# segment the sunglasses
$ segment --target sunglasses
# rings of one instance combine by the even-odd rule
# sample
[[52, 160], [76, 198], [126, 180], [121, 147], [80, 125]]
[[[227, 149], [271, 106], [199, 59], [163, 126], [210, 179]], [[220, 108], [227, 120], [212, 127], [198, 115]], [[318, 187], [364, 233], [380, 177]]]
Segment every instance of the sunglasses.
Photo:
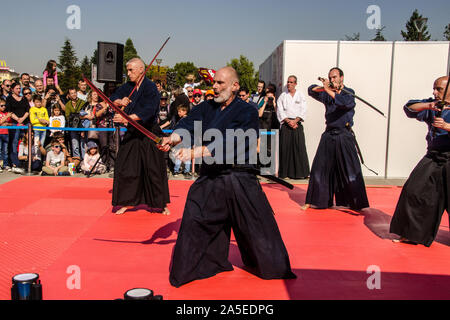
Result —
[[201, 97], [203, 95], [195, 94], [194, 97]]
[[1, 104], [0, 107], [6, 107], [6, 104]]
[[11, 85], [3, 85], [6, 87], [11, 87]]
[[31, 92], [25, 92], [22, 94], [27, 95], [31, 95]]
[[59, 145], [56, 145], [52, 147], [56, 148], [61, 148], [61, 146]]
[[245, 97], [247, 95], [245, 94], [241, 94], [243, 95], [239, 95], [239, 97]]
[[187, 90], [188, 93], [193, 92], [193, 90]]

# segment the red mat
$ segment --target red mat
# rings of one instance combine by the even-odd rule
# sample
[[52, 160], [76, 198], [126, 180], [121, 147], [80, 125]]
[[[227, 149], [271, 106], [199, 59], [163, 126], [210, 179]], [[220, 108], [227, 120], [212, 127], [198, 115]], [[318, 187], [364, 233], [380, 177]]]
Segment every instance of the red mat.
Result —
[[[171, 287], [168, 280], [170, 258], [177, 234], [188, 189], [192, 182], [179, 180], [170, 181], [171, 203], [169, 207], [172, 213], [169, 217], [141, 209], [119, 216], [112, 214], [111, 201], [112, 180], [65, 177], [23, 177], [0, 186], [0, 299], [10, 299], [11, 276], [24, 272], [39, 272], [43, 285], [44, 299], [120, 299], [128, 288], [148, 287], [168, 299], [435, 299], [450, 299], [450, 237], [447, 214], [445, 214], [437, 239], [430, 248], [419, 245], [393, 244], [389, 232], [389, 223], [401, 189], [397, 187], [368, 187], [368, 196], [372, 207], [359, 216], [350, 211], [332, 209], [300, 211], [300, 205], [304, 204], [306, 185], [298, 185], [292, 191], [273, 184], [264, 184], [263, 187], [275, 212], [278, 224], [289, 253], [292, 266], [299, 279], [293, 280], [262, 280], [244, 270], [237, 245], [233, 239], [230, 246], [230, 261], [236, 269], [208, 279], [192, 282], [180, 288]], [[372, 264], [380, 268], [380, 289], [368, 289], [367, 282], [372, 275], [366, 271]]]

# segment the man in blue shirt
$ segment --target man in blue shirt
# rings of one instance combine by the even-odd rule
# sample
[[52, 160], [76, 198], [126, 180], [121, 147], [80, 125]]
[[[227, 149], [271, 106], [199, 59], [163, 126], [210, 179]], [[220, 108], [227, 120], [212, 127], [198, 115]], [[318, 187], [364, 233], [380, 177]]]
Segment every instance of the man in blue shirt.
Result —
[[410, 175], [403, 188], [390, 225], [390, 232], [402, 236], [395, 242], [418, 243], [429, 247], [436, 237], [444, 210], [449, 212], [450, 194], [448, 190], [449, 185], [450, 161], [450, 140], [449, 136], [450, 108], [450, 94], [448, 90], [444, 100], [445, 89], [448, 85], [449, 77], [439, 77], [434, 83], [433, 92], [434, 98], [422, 100], [410, 100], [404, 107], [404, 111], [409, 118], [414, 118], [427, 124], [428, 130], [426, 138], [427, 142], [427, 153], [416, 166]]
[[308, 89], [308, 94], [325, 105], [326, 130], [322, 135], [311, 169], [310, 177], [305, 204], [301, 209], [305, 210], [312, 206], [317, 209], [325, 209], [333, 206], [334, 197], [337, 206], [343, 206], [355, 210], [360, 210], [369, 206], [360, 164], [356, 148], [356, 142], [352, 131], [355, 102], [354, 96], [344, 91], [354, 92], [353, 90], [344, 86], [344, 75], [342, 70], [338, 68], [332, 68], [329, 72], [328, 79], [322, 79], [323, 86], [312, 85]]
[[[180, 120], [171, 136], [163, 138], [160, 148], [165, 151], [182, 141], [176, 130], [183, 129], [190, 134], [194, 133], [194, 121], [201, 121], [203, 143], [193, 148], [189, 145], [184, 149], [179, 150], [178, 155], [182, 160], [194, 157], [214, 157], [213, 161], [202, 164], [200, 176], [191, 187], [189, 191], [177, 240], [173, 253], [169, 280], [172, 285], [178, 287], [194, 280], [207, 278], [221, 272], [234, 270], [228, 258], [231, 228], [233, 229], [243, 262], [250, 270], [263, 279], [288, 279], [296, 277], [291, 269], [288, 254], [273, 215], [273, 211], [255, 175], [245, 169], [256, 165], [256, 141], [258, 133], [258, 112], [255, 107], [238, 98], [239, 80], [236, 71], [228, 66], [217, 71], [214, 78], [214, 100], [205, 101], [193, 109], [188, 116]], [[205, 136], [210, 129], [222, 134], [215, 135], [214, 143], [224, 146], [235, 138], [229, 132], [245, 131], [254, 133], [253, 145], [246, 139], [234, 145], [234, 149], [219, 156], [222, 147], [215, 148]], [[238, 161], [239, 156], [243, 156], [242, 162]], [[251, 154], [255, 155], [253, 164]]]

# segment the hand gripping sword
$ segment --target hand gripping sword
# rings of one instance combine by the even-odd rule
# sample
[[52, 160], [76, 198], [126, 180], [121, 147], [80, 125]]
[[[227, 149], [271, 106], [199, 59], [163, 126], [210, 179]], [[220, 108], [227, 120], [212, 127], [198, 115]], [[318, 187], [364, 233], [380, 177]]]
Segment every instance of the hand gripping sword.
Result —
[[115, 105], [103, 92], [99, 89], [88, 79], [84, 76], [83, 77], [84, 81], [88, 84], [90, 88], [98, 94], [100, 98], [104, 100], [113, 110], [119, 114], [125, 119], [134, 127], [157, 144], [159, 144], [162, 140], [163, 139], [155, 135], [140, 124], [135, 120], [133, 119], [120, 108]]

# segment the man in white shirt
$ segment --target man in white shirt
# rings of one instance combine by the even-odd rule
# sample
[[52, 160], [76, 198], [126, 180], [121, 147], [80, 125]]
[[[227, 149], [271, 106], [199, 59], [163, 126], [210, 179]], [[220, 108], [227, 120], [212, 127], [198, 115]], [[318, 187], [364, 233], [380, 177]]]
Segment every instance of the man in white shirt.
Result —
[[283, 92], [277, 100], [277, 117], [281, 125], [280, 132], [280, 144], [279, 169], [278, 175], [280, 178], [303, 179], [308, 177], [310, 172], [309, 163], [306, 149], [304, 131], [301, 122], [304, 121], [307, 107], [305, 98], [301, 92], [296, 90], [297, 82], [297, 77], [291, 74], [287, 81], [287, 92]]
[[79, 90], [77, 91], [77, 95], [78, 99], [80, 99], [86, 102], [87, 100], [87, 94], [88, 96], [87, 89], [87, 84], [84, 80], [80, 79], [78, 83], [78, 86]]

